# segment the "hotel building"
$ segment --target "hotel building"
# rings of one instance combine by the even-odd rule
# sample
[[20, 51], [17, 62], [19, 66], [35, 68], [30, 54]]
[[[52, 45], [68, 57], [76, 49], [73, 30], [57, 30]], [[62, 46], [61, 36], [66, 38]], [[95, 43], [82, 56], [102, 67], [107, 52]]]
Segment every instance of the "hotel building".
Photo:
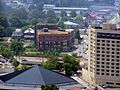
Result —
[[88, 68], [88, 72], [85, 71], [83, 75], [87, 74], [88, 76], [85, 77], [83, 76], [84, 79], [89, 81], [90, 83], [97, 84], [108, 85], [106, 86], [120, 87], [120, 28], [118, 28], [116, 24], [103, 24], [103, 26], [101, 27], [94, 27], [89, 29], [89, 51]]

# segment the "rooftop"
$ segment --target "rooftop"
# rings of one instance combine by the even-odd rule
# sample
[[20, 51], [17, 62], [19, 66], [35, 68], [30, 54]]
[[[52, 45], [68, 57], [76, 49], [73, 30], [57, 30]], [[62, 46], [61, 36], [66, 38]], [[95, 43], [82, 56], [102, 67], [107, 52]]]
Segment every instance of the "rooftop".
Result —
[[65, 76], [65, 75], [55, 72], [48, 70], [38, 66], [33, 66], [33, 67], [23, 70], [18, 71], [8, 74], [1, 76], [0, 77], [0, 81], [1, 81], [6, 85], [21, 86], [25, 86], [25, 85], [29, 87], [30, 86], [35, 86], [33, 85], [38, 86], [45, 85], [54, 84], [60, 86], [58, 85], [65, 86], [71, 84], [78, 84], [77, 81], [76, 81], [73, 79]]
[[48, 30], [48, 32], [40, 31], [37, 33], [40, 35], [68, 35], [70, 33], [68, 32], [55, 30]]

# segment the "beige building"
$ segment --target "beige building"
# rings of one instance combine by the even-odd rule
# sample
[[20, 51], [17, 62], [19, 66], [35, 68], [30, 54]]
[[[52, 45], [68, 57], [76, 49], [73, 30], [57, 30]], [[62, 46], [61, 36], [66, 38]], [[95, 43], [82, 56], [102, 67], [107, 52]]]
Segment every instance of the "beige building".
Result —
[[87, 70], [83, 69], [83, 78], [91, 83], [96, 84], [104, 84], [108, 86], [111, 86], [120, 87], [120, 29], [119, 27], [118, 29], [116, 24], [103, 24], [103, 26], [102, 27], [98, 27], [90, 28], [89, 31], [89, 52], [88, 69], [88, 73]]

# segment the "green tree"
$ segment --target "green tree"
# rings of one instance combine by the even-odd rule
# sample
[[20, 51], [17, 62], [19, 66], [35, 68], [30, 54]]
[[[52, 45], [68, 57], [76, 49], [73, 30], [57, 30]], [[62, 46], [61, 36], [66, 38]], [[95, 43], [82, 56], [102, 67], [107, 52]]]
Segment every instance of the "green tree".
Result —
[[53, 10], [49, 10], [46, 15], [47, 21], [47, 23], [56, 23], [57, 22], [57, 18], [55, 12]]
[[11, 52], [12, 50], [16, 56], [21, 55], [24, 50], [23, 45], [22, 43], [16, 40], [14, 41], [12, 41], [10, 45]]
[[66, 11], [62, 10], [64, 11], [61, 11], [61, 17], [66, 17], [67, 15]]
[[3, 35], [4, 27], [0, 25], [0, 37], [2, 40]]
[[56, 86], [52, 84], [53, 85], [43, 85], [41, 86], [41, 90], [58, 90], [60, 89]]
[[63, 65], [65, 72], [66, 75], [69, 76], [70, 76], [74, 73], [79, 69], [79, 60], [77, 60], [74, 56], [66, 55], [63, 57], [64, 62]]
[[75, 11], [71, 11], [70, 15], [72, 16], [70, 17], [76, 17], [77, 15]]
[[43, 64], [44, 67], [50, 70], [55, 70], [59, 68], [57, 65], [58, 65], [59, 58], [58, 60], [58, 58], [54, 56], [50, 56], [47, 61]]
[[13, 58], [13, 54], [10, 49], [6, 46], [1, 45], [0, 48], [0, 54], [5, 57], [11, 59]]
[[12, 34], [15, 29], [15, 27], [9, 27], [11, 26], [7, 27], [7, 28], [3, 30], [3, 35], [6, 37], [11, 37]]
[[83, 20], [82, 16], [76, 16], [76, 18], [75, 19], [79, 21], [82, 21]]
[[15, 68], [18, 67], [19, 63], [16, 59], [13, 59], [13, 63], [12, 64]]
[[5, 28], [9, 26], [8, 23], [7, 18], [4, 14], [0, 14], [0, 25]]
[[13, 27], [20, 28], [22, 27], [22, 23], [18, 17], [14, 16], [13, 16], [9, 18], [10, 25]]

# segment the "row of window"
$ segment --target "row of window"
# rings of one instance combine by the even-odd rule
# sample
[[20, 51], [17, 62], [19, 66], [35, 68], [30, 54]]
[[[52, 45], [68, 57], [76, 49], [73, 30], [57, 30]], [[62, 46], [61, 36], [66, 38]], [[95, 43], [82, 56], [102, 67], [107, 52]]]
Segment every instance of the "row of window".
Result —
[[[120, 65], [119, 63], [115, 63], [107, 62], [101, 62], [101, 64], [104, 64], [111, 65], [109, 64], [114, 65]], [[100, 61], [97, 61], [97, 64], [100, 64]]]
[[108, 33], [99, 33], [101, 32], [97, 33], [97, 38], [101, 38], [110, 39], [116, 39], [120, 40], [120, 34], [116, 34]]
[[119, 56], [111, 55], [103, 55], [97, 54], [97, 57], [101, 57], [99, 56], [106, 57], [104, 56], [109, 57], [116, 58], [114, 57], [119, 58], [120, 58], [120, 54]]
[[120, 83], [108, 82], [106, 82], [106, 84], [112, 85], [116, 84], [114, 85], [120, 85]]
[[[119, 74], [116, 74], [104, 73], [105, 72], [101, 73], [101, 75], [113, 76], [120, 76]], [[100, 75], [100, 73], [101, 72], [96, 72], [97, 75]]]
[[97, 42], [101, 42], [99, 41], [104, 42], [111, 43], [109, 42], [114, 43], [120, 43], [120, 41], [116, 41], [104, 40], [97, 40]]
[[[111, 54], [109, 53], [114, 54], [120, 54], [120, 52], [114, 52], [106, 51], [107, 54]], [[105, 51], [102, 51], [101, 53], [105, 53]], [[100, 53], [100, 52], [101, 51], [97, 51], [97, 53]]]
[[[111, 69], [116, 69], [114, 70], [119, 69], [119, 66], [116, 67], [112, 66], [111, 65]], [[100, 66], [101, 65], [97, 65], [97, 68], [100, 68]], [[106, 66], [106, 68], [110, 68], [110, 66]], [[103, 68], [105, 68], [105, 66], [101, 66]], [[109, 64], [108, 63], [108, 65], [109, 65]]]
[[97, 46], [97, 49], [101, 49], [105, 50], [103, 49], [110, 50], [110, 49], [113, 50], [120, 51], [120, 47], [116, 48], [111, 47], [113, 48], [107, 47], [108, 48]]
[[[101, 58], [101, 60], [104, 61], [111, 61], [115, 62], [113, 61], [120, 62], [120, 60], [118, 59], [110, 59], [108, 58], [104, 59], [106, 58]], [[100, 59], [100, 58], [97, 58], [98, 62]]]

